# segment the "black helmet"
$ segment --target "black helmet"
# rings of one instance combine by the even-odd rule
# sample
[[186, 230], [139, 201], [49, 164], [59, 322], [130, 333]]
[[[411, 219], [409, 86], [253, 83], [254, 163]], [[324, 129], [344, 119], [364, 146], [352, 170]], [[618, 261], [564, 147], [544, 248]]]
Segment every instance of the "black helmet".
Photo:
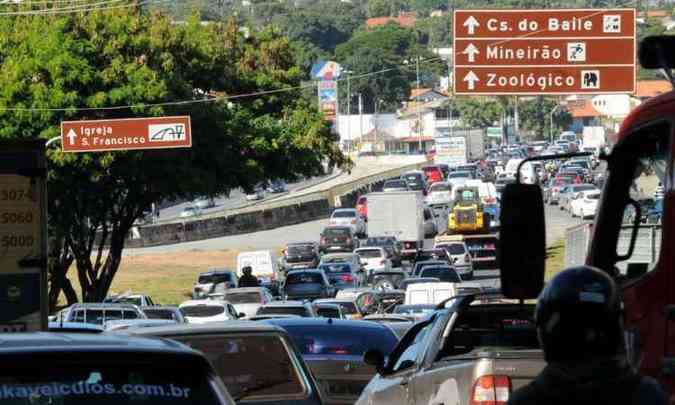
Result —
[[252, 272], [252, 268], [250, 266], [246, 266], [242, 268], [242, 272], [245, 274], [250, 274]]
[[620, 299], [615, 282], [604, 272], [589, 266], [580, 266], [567, 269], [555, 276], [547, 285], [539, 296], [535, 315], [538, 334], [547, 362], [586, 359], [592, 357], [601, 357], [610, 356], [623, 352], [624, 346]]

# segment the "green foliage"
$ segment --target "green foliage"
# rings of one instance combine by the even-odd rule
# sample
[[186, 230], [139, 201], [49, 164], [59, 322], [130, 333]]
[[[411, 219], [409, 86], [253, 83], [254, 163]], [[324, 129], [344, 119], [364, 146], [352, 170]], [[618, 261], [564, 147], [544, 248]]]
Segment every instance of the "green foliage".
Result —
[[[62, 16], [4, 17], [0, 26], [0, 107], [41, 109], [37, 111], [0, 109], [0, 139], [37, 138], [47, 139], [59, 135], [59, 123], [64, 120], [125, 118], [141, 116], [191, 115], [193, 135], [193, 148], [137, 152], [65, 154], [53, 149], [49, 151], [50, 233], [56, 247], [50, 265], [52, 286], [64, 277], [70, 261], [75, 260], [84, 301], [98, 301], [105, 296], [119, 265], [125, 237], [133, 223], [153, 202], [224, 193], [238, 187], [246, 189], [271, 176], [290, 180], [322, 173], [322, 160], [341, 166], [347, 162], [339, 151], [329, 127], [313, 107], [302, 101], [297, 92], [276, 93], [265, 96], [173, 106], [143, 107], [144, 104], [189, 99], [203, 99], [205, 94], [213, 91], [234, 94], [299, 86], [302, 75], [289, 41], [276, 30], [266, 29], [245, 40], [234, 23], [201, 25], [196, 15], [183, 24], [175, 24], [160, 14], [147, 15], [136, 9], [119, 10]], [[102, 108], [123, 105], [136, 105], [130, 109], [100, 110], [75, 110], [79, 108]]]
[[[519, 105], [519, 110], [520, 128], [533, 131], [537, 139], [548, 139], [550, 132], [550, 115], [558, 103], [555, 99], [547, 98], [540, 96], [531, 100], [521, 101]], [[571, 123], [572, 119], [571, 115], [562, 108], [558, 108], [553, 115], [554, 133], [566, 127]]]
[[495, 125], [502, 117], [503, 109], [498, 102], [493, 100], [470, 97], [459, 97], [454, 99], [453, 109], [459, 111], [462, 122], [468, 127], [477, 128], [484, 128]]
[[373, 17], [396, 16], [402, 11], [408, 10], [408, 0], [368, 0], [368, 16], [372, 18]]

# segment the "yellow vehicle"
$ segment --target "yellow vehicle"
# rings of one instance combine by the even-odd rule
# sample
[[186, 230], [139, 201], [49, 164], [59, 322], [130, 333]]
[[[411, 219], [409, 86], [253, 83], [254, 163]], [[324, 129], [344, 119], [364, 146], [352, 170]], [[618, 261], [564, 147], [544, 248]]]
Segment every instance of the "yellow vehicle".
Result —
[[451, 234], [484, 233], [488, 232], [489, 221], [486, 221], [485, 215], [477, 187], [459, 187], [456, 192], [454, 205], [448, 219], [448, 232]]

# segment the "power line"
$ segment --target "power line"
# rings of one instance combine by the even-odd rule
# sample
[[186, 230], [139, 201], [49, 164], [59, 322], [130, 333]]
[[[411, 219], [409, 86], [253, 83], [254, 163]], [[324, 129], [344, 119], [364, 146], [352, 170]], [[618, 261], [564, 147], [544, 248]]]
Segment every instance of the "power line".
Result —
[[71, 14], [88, 11], [102, 11], [125, 8], [135, 7], [166, 2], [171, 0], [150, 0], [134, 1], [133, 3], [113, 6], [105, 5], [115, 2], [125, 1], [123, 0], [107, 0], [96, 4], [104, 5], [94, 7], [93, 4], [89, 4], [71, 7], [56, 8], [52, 9], [29, 10], [10, 12], [0, 12], [0, 16], [25, 16], [48, 15]]

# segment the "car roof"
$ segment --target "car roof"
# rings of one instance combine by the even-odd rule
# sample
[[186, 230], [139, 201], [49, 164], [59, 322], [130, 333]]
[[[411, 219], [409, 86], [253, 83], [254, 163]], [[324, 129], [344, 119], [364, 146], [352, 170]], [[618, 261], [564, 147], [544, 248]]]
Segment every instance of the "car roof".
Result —
[[353, 258], [355, 255], [355, 253], [333, 253], [329, 254], [325, 254], [321, 256], [322, 260], [325, 258]]
[[285, 300], [287, 301], [275, 301], [269, 302], [262, 306], [263, 307], [296, 307], [300, 306], [304, 307], [307, 303], [303, 301]]
[[211, 267], [205, 272], [200, 272], [198, 276], [208, 275], [212, 275], [225, 274], [234, 273], [234, 271], [229, 269], [217, 267]]
[[131, 309], [138, 310], [139, 308], [137, 305], [128, 303], [116, 303], [78, 303], [74, 304], [69, 307], [71, 309]]
[[179, 308], [186, 306], [226, 306], [231, 303], [221, 300], [189, 300], [184, 302], [179, 305]]
[[339, 211], [344, 212], [348, 211], [349, 212], [356, 212], [356, 209], [354, 208], [338, 208], [333, 211], [333, 212], [337, 212]]
[[225, 290], [224, 294], [230, 293], [233, 292], [264, 292], [262, 291], [267, 289], [264, 287], [239, 287], [237, 288], [230, 288]]
[[376, 322], [371, 321], [342, 319], [324, 318], [280, 318], [278, 319], [272, 319], [264, 321], [283, 327], [282, 328], [298, 326], [319, 326], [326, 325], [330, 327], [357, 327], [375, 329], [387, 329], [386, 327]]
[[30, 333], [11, 333], [3, 334], [0, 338], [0, 354], [29, 353], [80, 352], [154, 352], [190, 354], [198, 355], [195, 351], [179, 343], [170, 340], [136, 337], [120, 334], [112, 334], [106, 333], [96, 334], [84, 333], [32, 332]]
[[314, 269], [306, 268], [308, 269], [303, 268], [303, 269], [292, 270], [288, 271], [287, 275], [289, 275], [295, 273], [309, 273], [324, 274], [322, 270]]
[[155, 306], [143, 306], [139, 307], [140, 309], [144, 311], [149, 310], [171, 310], [176, 311], [180, 309], [176, 306], [171, 306], [157, 305]]
[[250, 332], [278, 332], [283, 330], [277, 327], [271, 325], [248, 321], [231, 320], [223, 322], [212, 322], [200, 324], [176, 324], [151, 327], [136, 331], [132, 331], [134, 335], [152, 336], [170, 336], [189, 335], [204, 334], [227, 333]]

